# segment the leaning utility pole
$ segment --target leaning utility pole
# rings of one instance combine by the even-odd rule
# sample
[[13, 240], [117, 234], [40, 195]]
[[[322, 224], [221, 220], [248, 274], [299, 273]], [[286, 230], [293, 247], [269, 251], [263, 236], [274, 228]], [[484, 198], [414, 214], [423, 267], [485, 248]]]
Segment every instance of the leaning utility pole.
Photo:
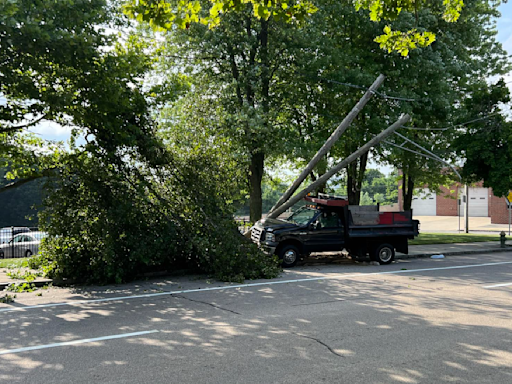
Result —
[[324, 155], [326, 155], [331, 148], [350, 125], [355, 118], [367, 103], [380, 85], [384, 82], [385, 76], [381, 74], [370, 87], [351, 111], [344, 119], [320, 149], [311, 160], [298, 177], [272, 208], [270, 211], [271, 213], [288, 200], [311, 172]]
[[334, 175], [345, 168], [349, 164], [371, 149], [373, 147], [378, 144], [400, 127], [405, 124], [410, 120], [410, 116], [406, 114], [385, 130], [376, 136], [349, 156], [328, 171], [314, 182], [277, 208], [271, 211], [267, 216], [269, 218], [276, 218], [285, 211], [306, 196], [310, 192], [330, 179]]

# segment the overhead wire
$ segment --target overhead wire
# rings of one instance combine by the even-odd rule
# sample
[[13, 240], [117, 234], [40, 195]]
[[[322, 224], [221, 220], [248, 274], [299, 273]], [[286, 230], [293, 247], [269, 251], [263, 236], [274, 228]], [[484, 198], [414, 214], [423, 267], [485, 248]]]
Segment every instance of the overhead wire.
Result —
[[399, 128], [403, 128], [413, 130], [418, 130], [439, 131], [445, 131], [453, 128], [462, 127], [468, 124], [479, 121], [487, 119], [493, 116], [495, 116], [500, 114], [498, 111], [497, 113], [493, 113], [480, 118], [475, 119], [462, 123], [454, 125], [447, 127], [439, 128], [431, 127], [433, 128], [425, 127], [418, 127], [402, 126]]
[[[396, 147], [399, 149], [413, 153], [429, 159], [438, 161], [447, 165], [452, 169], [459, 178], [461, 180], [462, 180], [461, 176], [454, 166], [450, 164], [436, 155], [433, 156], [413, 150], [409, 148], [404, 147], [403, 144], [399, 145], [390, 141], [384, 139], [383, 143]], [[425, 148], [420, 147], [423, 149]]]
[[[344, 82], [340, 82], [335, 80], [325, 78], [316, 76], [301, 74], [304, 76], [317, 79], [317, 80], [335, 84], [340, 85], [346, 86], [352, 88], [364, 90], [368, 90], [368, 87], [363, 86]], [[419, 101], [416, 99], [408, 98], [392, 96], [376, 91], [372, 91], [372, 93], [385, 99], [401, 101], [412, 102]]]

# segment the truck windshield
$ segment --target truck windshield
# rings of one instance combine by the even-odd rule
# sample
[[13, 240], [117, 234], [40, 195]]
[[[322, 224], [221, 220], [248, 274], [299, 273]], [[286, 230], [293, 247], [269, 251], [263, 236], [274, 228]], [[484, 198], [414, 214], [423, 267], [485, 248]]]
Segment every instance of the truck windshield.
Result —
[[310, 220], [319, 212], [315, 209], [314, 209], [306, 207], [302, 207], [291, 215], [287, 220], [288, 221], [294, 223], [298, 225], [305, 225], [310, 222]]

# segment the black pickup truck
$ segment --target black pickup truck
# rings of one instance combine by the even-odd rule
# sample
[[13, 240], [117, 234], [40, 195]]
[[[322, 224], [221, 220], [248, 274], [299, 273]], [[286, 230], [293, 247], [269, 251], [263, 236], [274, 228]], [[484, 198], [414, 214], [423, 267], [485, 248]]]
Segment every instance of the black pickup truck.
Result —
[[347, 250], [351, 255], [361, 258], [369, 255], [371, 259], [382, 264], [390, 264], [394, 259], [396, 250], [402, 253], [408, 254], [408, 239], [412, 239], [419, 234], [419, 220], [412, 220], [412, 211], [396, 212], [379, 212], [379, 206], [349, 206], [347, 200], [338, 198], [318, 198], [306, 197], [307, 205], [299, 209], [285, 220], [279, 219], [264, 219], [257, 222], [251, 230], [251, 240], [256, 243], [266, 252], [270, 254], [277, 254], [282, 261], [283, 267], [293, 267], [299, 259], [313, 252], [329, 252]]

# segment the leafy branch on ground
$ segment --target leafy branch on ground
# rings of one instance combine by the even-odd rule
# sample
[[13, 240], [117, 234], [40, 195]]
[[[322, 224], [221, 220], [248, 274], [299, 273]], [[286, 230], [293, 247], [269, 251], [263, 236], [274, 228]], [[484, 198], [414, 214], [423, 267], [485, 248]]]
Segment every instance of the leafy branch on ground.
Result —
[[37, 287], [32, 283], [10, 283], [4, 290], [18, 293], [29, 292], [33, 292], [37, 290]]
[[42, 271], [37, 271], [35, 272], [27, 270], [27, 271], [16, 270], [16, 271], [6, 273], [9, 278], [13, 279], [24, 280], [28, 282], [33, 282], [36, 278], [41, 276], [43, 275]]
[[0, 303], [10, 304], [15, 302], [16, 295], [12, 295], [6, 294], [4, 296], [0, 297]]

